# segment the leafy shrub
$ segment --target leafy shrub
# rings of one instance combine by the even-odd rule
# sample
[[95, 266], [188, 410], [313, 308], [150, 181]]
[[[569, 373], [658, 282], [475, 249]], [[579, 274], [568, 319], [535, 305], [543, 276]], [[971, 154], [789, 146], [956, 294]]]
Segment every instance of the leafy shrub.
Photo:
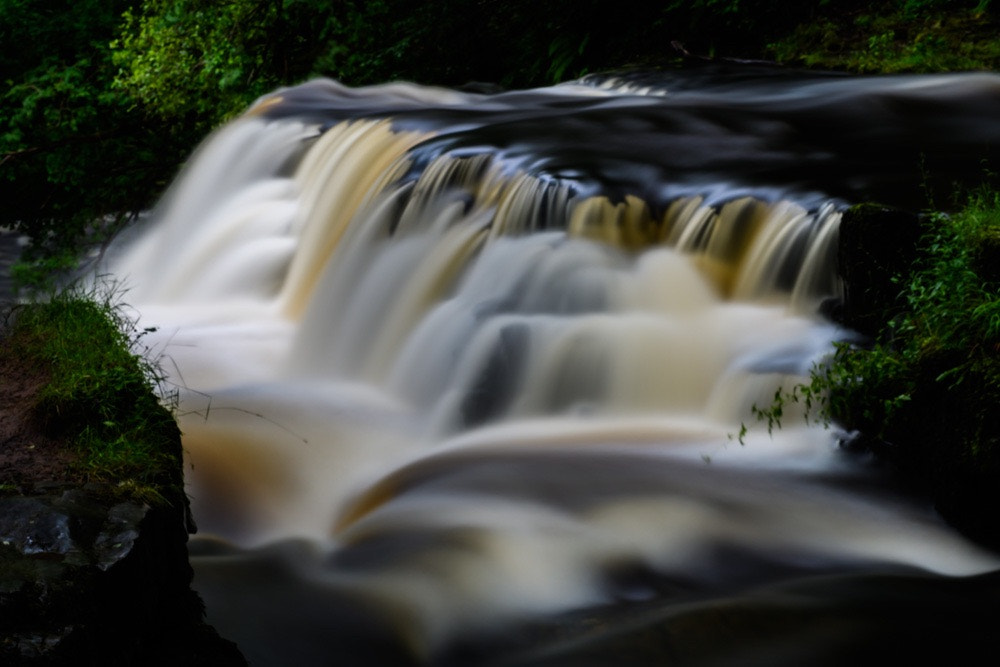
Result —
[[788, 391], [777, 391], [771, 406], [753, 409], [758, 419], [770, 427], [779, 426], [788, 402], [804, 403], [809, 417], [858, 431], [865, 447], [930, 489], [944, 514], [986, 541], [1000, 545], [1000, 527], [991, 510], [1000, 496], [1000, 267], [1000, 193], [983, 190], [972, 196], [965, 208], [953, 215], [938, 213], [930, 216], [910, 278], [899, 285], [905, 306], [869, 345], [840, 343], [829, 359], [813, 368], [809, 382]]
[[132, 213], [150, 205], [195, 140], [188, 135], [151, 124], [132, 98], [111, 86], [115, 73], [109, 47], [128, 1], [0, 2], [0, 40], [6, 46], [0, 59], [0, 78], [5, 84], [0, 94], [0, 200], [0, 223], [27, 235], [31, 242], [23, 254], [26, 283], [37, 282], [38, 276], [28, 265], [64, 266], [66, 256], [78, 256], [90, 244], [100, 244], [130, 219]]

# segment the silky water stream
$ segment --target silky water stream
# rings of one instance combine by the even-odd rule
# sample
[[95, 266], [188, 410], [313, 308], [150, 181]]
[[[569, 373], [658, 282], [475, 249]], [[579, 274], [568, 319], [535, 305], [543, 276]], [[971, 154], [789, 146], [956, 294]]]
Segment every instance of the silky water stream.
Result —
[[152, 217], [110, 255], [110, 270], [123, 280], [180, 394], [189, 490], [200, 532], [190, 543], [197, 584], [219, 632], [237, 642], [254, 665], [533, 665], [834, 664], [877, 657], [967, 656], [990, 641], [1000, 560], [944, 526], [926, 501], [899, 493], [865, 458], [840, 450], [837, 431], [790, 414], [772, 436], [752, 418], [751, 406], [800, 381], [835, 342], [852, 336], [822, 316], [837, 299], [836, 234], [843, 207], [865, 198], [912, 206], [920, 197], [921, 175], [972, 173], [1000, 140], [1000, 78], [986, 75], [868, 78], [698, 70], [646, 77], [588, 79], [552, 88], [487, 96], [401, 84], [355, 89], [320, 80], [272, 94], [206, 141]]

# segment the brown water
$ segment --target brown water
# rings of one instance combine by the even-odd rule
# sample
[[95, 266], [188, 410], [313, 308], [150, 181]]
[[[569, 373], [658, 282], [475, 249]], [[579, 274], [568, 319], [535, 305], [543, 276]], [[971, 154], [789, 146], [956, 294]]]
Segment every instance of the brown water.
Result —
[[325, 80], [273, 94], [206, 142], [147, 226], [118, 249], [111, 268], [133, 286], [130, 295], [180, 390], [189, 490], [202, 535], [192, 542], [197, 586], [208, 603], [210, 621], [241, 645], [253, 664], [480, 665], [838, 664], [888, 652], [897, 657], [954, 656], [984, 643], [984, 621], [997, 606], [996, 558], [953, 533], [923, 500], [898, 493], [870, 462], [839, 449], [839, 433], [788, 414], [782, 431], [753, 429], [742, 444], [732, 437], [781, 386], [792, 386], [841, 339], [852, 337], [818, 312], [840, 296], [834, 271], [837, 225], [846, 202], [872, 197], [904, 205], [920, 195], [920, 164], [973, 175], [999, 135], [1000, 79], [987, 75], [875, 78], [781, 75], [755, 70], [733, 74], [696, 71], [628, 81], [593, 80], [547, 89], [481, 96], [404, 84], [353, 90]]

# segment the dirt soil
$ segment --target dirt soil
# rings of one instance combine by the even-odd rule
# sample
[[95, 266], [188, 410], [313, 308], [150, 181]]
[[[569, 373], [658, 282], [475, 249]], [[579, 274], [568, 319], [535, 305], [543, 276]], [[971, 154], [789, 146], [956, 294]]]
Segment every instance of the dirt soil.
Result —
[[0, 495], [28, 494], [42, 490], [46, 487], [82, 483], [87, 480], [72, 468], [77, 456], [65, 443], [46, 435], [33, 418], [33, 408], [37, 393], [47, 380], [47, 371], [14, 356], [6, 339], [0, 331]]

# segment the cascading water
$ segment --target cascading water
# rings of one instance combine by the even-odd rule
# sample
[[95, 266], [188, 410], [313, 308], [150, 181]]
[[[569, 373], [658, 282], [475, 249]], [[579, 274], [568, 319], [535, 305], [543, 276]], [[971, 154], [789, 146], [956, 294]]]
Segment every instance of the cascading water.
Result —
[[[677, 73], [646, 81], [587, 80], [550, 89], [481, 96], [400, 84], [358, 90], [319, 80], [269, 96], [205, 144], [147, 225], [113, 255], [111, 270], [124, 279], [180, 391], [190, 494], [202, 536], [192, 541], [196, 578], [213, 623], [257, 664], [737, 664], [818, 664], [873, 645], [874, 623], [857, 605], [884, 604], [901, 617], [888, 643], [915, 620], [910, 603], [928, 594], [941, 609], [968, 577], [994, 571], [1000, 561], [950, 532], [923, 503], [890, 493], [875, 472], [837, 448], [834, 433], [787, 413], [783, 430], [732, 438], [779, 386], [795, 384], [846, 332], [819, 315], [820, 305], [839, 296], [834, 264], [837, 226], [844, 203], [867, 195], [905, 203], [915, 195], [913, 152], [950, 167], [1000, 131], [981, 119], [1000, 105], [1000, 80], [986, 75], [919, 78], [735, 77]], [[647, 637], [649, 628], [664, 628], [670, 639]]]

